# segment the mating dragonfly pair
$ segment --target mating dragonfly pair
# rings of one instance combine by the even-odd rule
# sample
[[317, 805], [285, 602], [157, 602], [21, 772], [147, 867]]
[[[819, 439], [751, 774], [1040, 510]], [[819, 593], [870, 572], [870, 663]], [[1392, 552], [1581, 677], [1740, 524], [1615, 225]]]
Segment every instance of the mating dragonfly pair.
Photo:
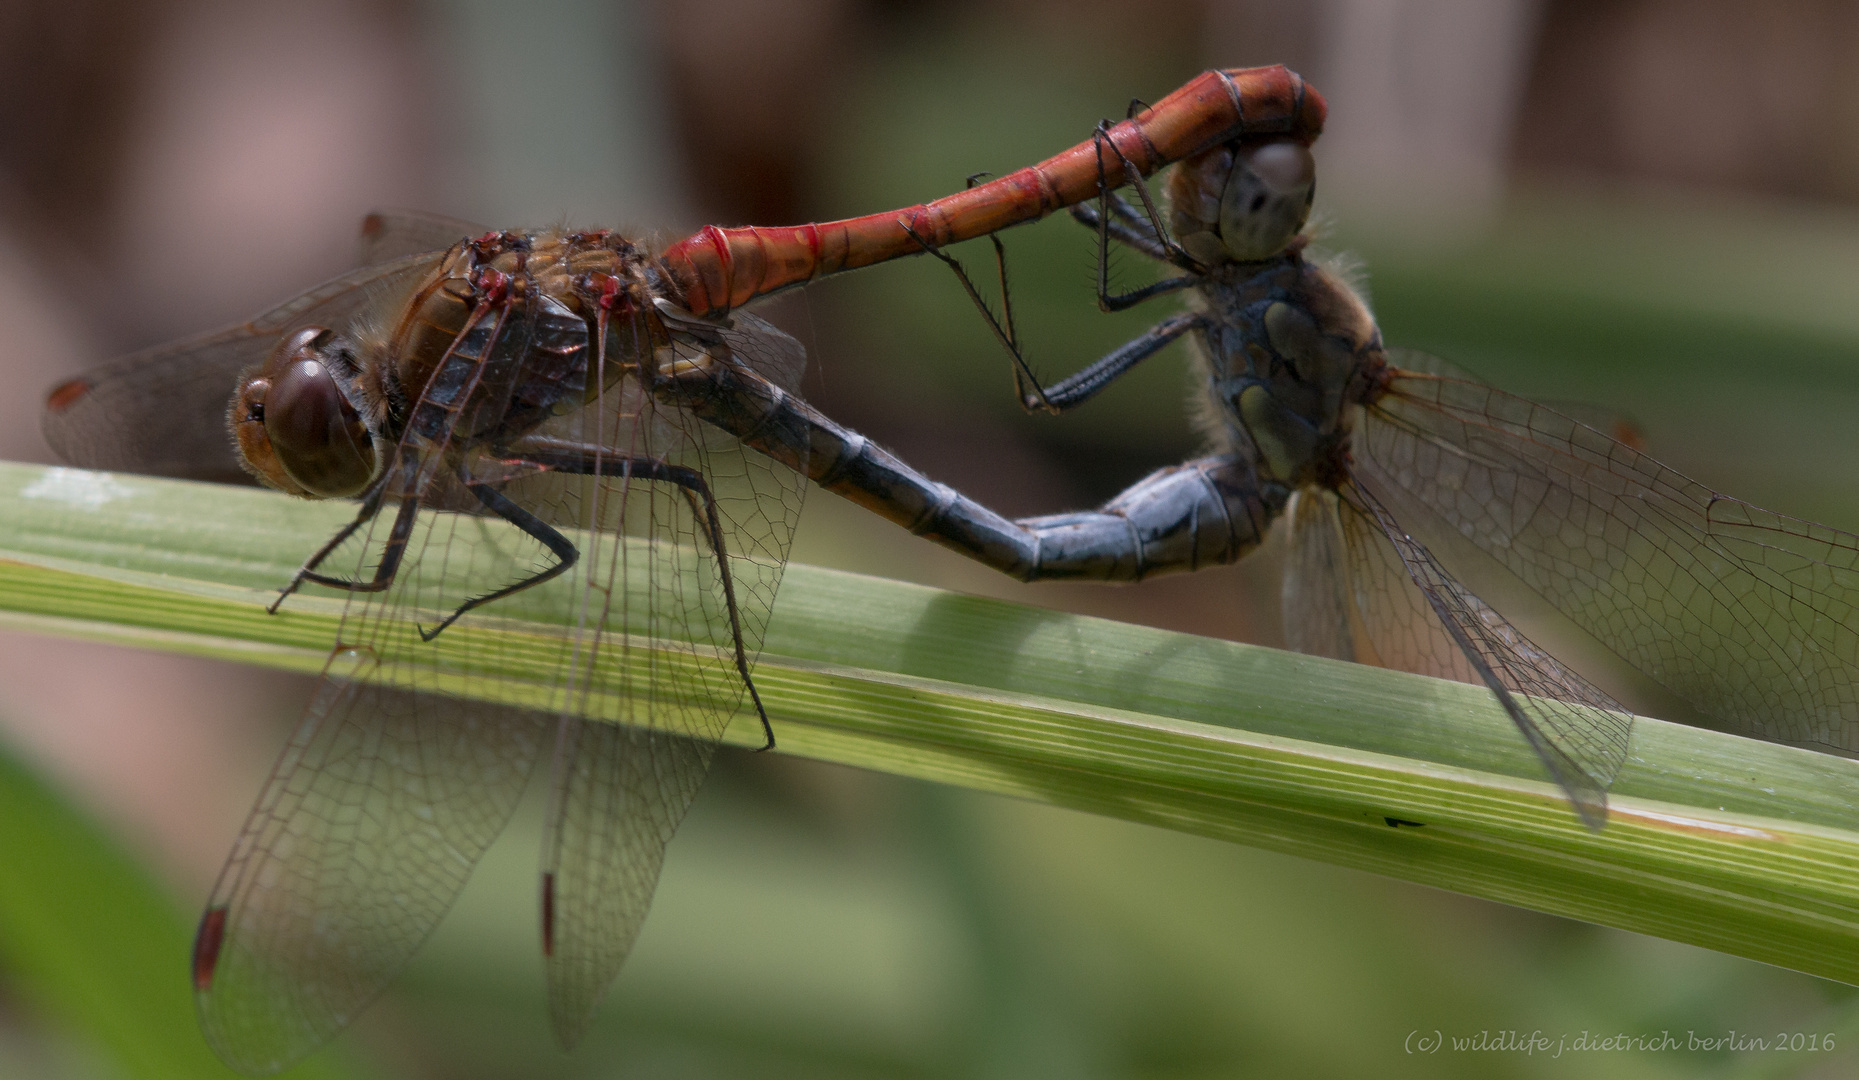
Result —
[[[1494, 559], [1613, 651], [1732, 731], [1837, 751], [1859, 750], [1851, 573], [1859, 538], [1766, 512], [1708, 490], [1577, 421], [1482, 385], [1436, 359], [1385, 349], [1369, 311], [1344, 279], [1305, 251], [1323, 99], [1283, 67], [1214, 72], [1042, 164], [909, 210], [798, 228], [707, 229], [656, 254], [612, 232], [489, 232], [436, 219], [372, 217], [364, 228], [365, 267], [231, 330], [129, 357], [53, 390], [44, 422], [54, 446], [76, 464], [215, 479], [243, 469], [294, 495], [359, 498], [356, 520], [315, 552], [272, 607], [309, 585], [349, 596], [329, 667], [218, 882], [197, 936], [193, 973], [204, 1027], [222, 1057], [252, 1073], [278, 1070], [333, 1035], [391, 979], [447, 909], [544, 756], [552, 761], [542, 876], [542, 938], [556, 1035], [572, 1045], [622, 963], [646, 912], [664, 851], [730, 718], [747, 709], [775, 740], [751, 673], [806, 479], [1015, 577], [1122, 581], [1239, 560], [1283, 517], [1293, 540], [1285, 587], [1289, 639], [1301, 649], [1489, 685], [1588, 824], [1598, 828], [1630, 735], [1629, 714], [1460, 584], [1441, 557]], [[942, 248], [1068, 207], [1086, 225], [1176, 271], [1154, 286], [1099, 301], [1116, 308], [1180, 290], [1190, 307], [1051, 388], [1014, 369], [1024, 405], [1060, 412], [1179, 338], [1195, 344], [1209, 453], [1148, 476], [1097, 511], [1011, 521], [924, 476], [797, 397], [803, 350], [740, 306], [819, 276]], [[1142, 180], [1172, 162], [1165, 221]]]

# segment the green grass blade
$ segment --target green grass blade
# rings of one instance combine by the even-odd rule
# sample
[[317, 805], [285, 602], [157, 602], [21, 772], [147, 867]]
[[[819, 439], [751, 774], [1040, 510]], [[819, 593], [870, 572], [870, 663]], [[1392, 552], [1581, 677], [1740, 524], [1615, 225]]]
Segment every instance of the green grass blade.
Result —
[[[940, 592], [797, 565], [790, 569], [756, 674], [784, 752], [1045, 801], [1371, 870], [1408, 880], [1704, 946], [1846, 982], [1859, 981], [1859, 762], [1642, 719], [1603, 833], [1584, 830], [1496, 703], [1481, 688]], [[0, 609], [11, 626], [307, 671], [320, 668], [339, 622], [339, 598], [297, 596], [275, 617], [262, 608], [302, 555], [352, 514], [351, 506], [307, 503], [259, 491], [0, 465]], [[540, 601], [486, 627], [456, 627], [414, 660], [446, 670], [444, 647], [493, 646], [507, 677], [494, 686], [458, 681], [455, 690], [523, 700], [551, 669], [524, 670], [550, 612]], [[760, 738], [746, 717], [730, 733], [742, 745]]]

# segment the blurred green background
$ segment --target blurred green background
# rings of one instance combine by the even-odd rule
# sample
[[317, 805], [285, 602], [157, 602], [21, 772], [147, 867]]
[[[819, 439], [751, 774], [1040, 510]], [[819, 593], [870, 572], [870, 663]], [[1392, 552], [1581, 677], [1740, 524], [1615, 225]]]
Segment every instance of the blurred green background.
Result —
[[[40, 388], [107, 355], [242, 317], [344, 267], [355, 220], [376, 205], [412, 205], [501, 225], [598, 222], [674, 239], [702, 222], [771, 224], [865, 213], [944, 195], [977, 170], [1003, 172], [1046, 156], [1206, 67], [1287, 61], [1329, 95], [1333, 123], [1317, 149], [1327, 246], [1357, 253], [1388, 341], [1436, 352], [1526, 396], [1596, 404], [1632, 420], [1660, 459], [1733, 495], [1844, 528], [1859, 529], [1859, 81], [1859, 19], [1837, 2], [1252, 2], [884, 4], [841, 0], [525, 4], [348, 0], [323, 6], [87, 0], [0, 6], [0, 246], [0, 366], [18, 391], [1, 403], [0, 455], [45, 461], [35, 422]], [[786, 758], [727, 754], [673, 845], [652, 918], [587, 1044], [565, 1056], [547, 1041], [534, 905], [538, 813], [521, 817], [403, 981], [308, 1071], [357, 1076], [1848, 1076], [1859, 1053], [1859, 1000], [1849, 988], [1715, 954], [1228, 845]], [[232, 668], [6, 634], [0, 658], [0, 1076], [210, 1076], [187, 998], [185, 945], [195, 912], [306, 691], [302, 683]], [[1193, 449], [1180, 356], [1164, 352], [1095, 403], [1059, 420], [1018, 413], [1004, 359], [944, 269], [916, 260], [823, 284], [768, 309], [813, 348], [808, 396], [926, 470], [1013, 515], [1085, 507]], [[1135, 588], [1020, 587], [816, 492], [794, 558], [1196, 632], [1279, 643], [1275, 557]], [[1166, 300], [1112, 318], [1092, 305], [1094, 238], [1063, 218], [1008, 234], [1016, 310], [1031, 357], [1052, 376], [1072, 371], [1170, 311]], [[1479, 1035], [1836, 1034], [1835, 1052], [1409, 1053], [1412, 1034]], [[1115, 269], [1130, 284], [1151, 272], [1127, 257]], [[987, 276], [986, 248], [960, 253]]]

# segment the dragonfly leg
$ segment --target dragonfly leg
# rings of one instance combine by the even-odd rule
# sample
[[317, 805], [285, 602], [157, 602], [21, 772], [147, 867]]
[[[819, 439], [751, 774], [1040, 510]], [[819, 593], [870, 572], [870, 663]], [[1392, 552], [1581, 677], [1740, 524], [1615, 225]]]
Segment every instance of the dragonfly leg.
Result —
[[[1152, 298], [1193, 286], [1204, 279], [1204, 268], [1169, 238], [1141, 177], [1127, 157], [1103, 136], [1108, 125], [1100, 125], [1096, 138], [1098, 150], [1099, 208], [1093, 212], [1082, 206], [1072, 207], [1075, 216], [1099, 229], [1098, 296], [1100, 309], [1109, 312], [1124, 310]], [[906, 220], [898, 224], [922, 249], [948, 265], [1011, 359], [1016, 395], [1024, 409], [1058, 413], [1086, 401], [1135, 364], [1201, 322], [1197, 317], [1177, 317], [1158, 326], [1080, 372], [1051, 387], [1042, 386], [1019, 346], [1013, 320], [1004, 247], [997, 234], [988, 234], [995, 249], [1002, 302], [1002, 318], [996, 318], [960, 262], [920, 235]], [[1158, 259], [1188, 269], [1190, 273], [1112, 296], [1108, 290], [1108, 239], [1114, 226], [1118, 239]], [[1126, 171], [1126, 180], [1138, 188], [1147, 211], [1146, 218], [1111, 190], [1105, 173], [1102, 148], [1108, 142]], [[969, 176], [969, 187], [987, 173]], [[1112, 210], [1120, 220], [1111, 224]]]
[[[1145, 333], [1092, 363], [1089, 367], [1050, 386], [1043, 386], [1024, 358], [1014, 336], [1010, 305], [1006, 304], [1007, 288], [1003, 250], [999, 254], [1001, 261], [1001, 281], [1006, 323], [996, 320], [958, 261], [919, 238], [927, 251], [950, 266], [1012, 360], [1016, 392], [1023, 409], [1057, 414], [1086, 402], [1135, 365], [1189, 331], [1206, 324], [1206, 318], [1197, 314], [1177, 315], [1149, 329]], [[1183, 277], [1164, 281], [1124, 295], [1135, 302], [1195, 284], [1196, 278]]]
[[1088, 204], [1081, 204], [1071, 207], [1069, 212], [1076, 221], [1092, 229], [1104, 231], [1109, 237], [1155, 260], [1169, 261], [1169, 253], [1158, 241], [1151, 230], [1148, 221], [1134, 210], [1119, 194], [1112, 192], [1106, 196], [1112, 212], [1109, 221], [1104, 221], [1099, 209]]
[[1098, 302], [1101, 310], [1108, 312], [1124, 310], [1158, 293], [1154, 286], [1118, 295], [1110, 295], [1108, 285], [1108, 245], [1111, 210], [1111, 185], [1106, 174], [1103, 149], [1107, 145], [1118, 159], [1125, 174], [1124, 181], [1132, 185], [1144, 207], [1147, 220], [1139, 219], [1124, 200], [1117, 198], [1117, 208], [1127, 225], [1147, 225], [1159, 258], [1186, 272], [1186, 282], [1206, 277], [1208, 268], [1173, 241], [1164, 225], [1142, 173], [1109, 135], [1110, 124], [1101, 122], [1093, 139], [1097, 170], [1099, 203], [1095, 216], [1099, 237], [1098, 280]]
[[354, 592], [380, 592], [391, 586], [397, 574], [417, 514], [418, 500], [410, 497], [403, 499], [374, 575], [367, 582], [333, 577], [316, 572], [316, 568], [361, 527], [377, 515], [384, 498], [386, 485], [382, 482], [365, 498], [355, 519], [339, 531], [305, 562], [290, 582], [267, 608], [268, 613], [275, 614], [285, 599], [307, 582]]
[[[1156, 244], [1159, 250], [1166, 251], [1161, 239], [1155, 235], [1153, 223], [1146, 213], [1138, 212], [1119, 192], [1113, 191], [1108, 194], [1110, 206], [1113, 216], [1131, 227], [1143, 229], [1152, 243]], [[1088, 206], [1083, 207], [1089, 211]]]
[[1163, 280], [1112, 297], [1108, 306], [1100, 303], [1108, 311], [1119, 311], [1127, 309], [1156, 296], [1163, 295], [1193, 286], [1204, 280], [1194, 276], [1183, 276]]
[[1207, 325], [1208, 320], [1200, 314], [1179, 314], [1155, 325], [1142, 334], [1102, 357], [1084, 369], [1045, 389], [1044, 394], [1053, 412], [1065, 411], [1089, 400], [1137, 364], [1189, 332]]
[[[1100, 125], [1095, 141], [1097, 157], [1099, 201], [1095, 211], [1082, 203], [1071, 208], [1074, 218], [1094, 227], [1098, 233], [1097, 296], [1100, 311], [1111, 312], [1125, 310], [1155, 296], [1185, 288], [1203, 279], [1205, 270], [1169, 238], [1151, 199], [1147, 185], [1137, 173], [1131, 171], [1131, 163], [1117, 151], [1126, 171], [1126, 178], [1132, 178], [1148, 212], [1147, 217], [1140, 215], [1119, 195], [1112, 192], [1105, 173], [1102, 151], [1106, 126]], [[1112, 296], [1109, 291], [1108, 272], [1109, 240], [1113, 234], [1120, 241], [1156, 259], [1190, 271], [1185, 275]]]
[[489, 485], [467, 481], [465, 486], [485, 507], [549, 549], [557, 560], [553, 565], [515, 583], [486, 594], [468, 599], [430, 630], [423, 628], [419, 630], [422, 640], [430, 642], [467, 612], [499, 599], [550, 580], [574, 566], [579, 558], [579, 551], [565, 536], [506, 497], [499, 491]]
[[[775, 742], [771, 724], [750, 674], [748, 655], [719, 509], [709, 483], [699, 470], [650, 458], [617, 458], [601, 448], [546, 438], [530, 438], [511, 445], [510, 451], [525, 460], [561, 473], [623, 477], [674, 484], [682, 490], [716, 561], [730, 626], [735, 664], [765, 732], [763, 750], [773, 749]], [[567, 550], [566, 561], [538, 576], [468, 603], [452, 616], [453, 620], [469, 608], [551, 578], [571, 566], [576, 556], [573, 546], [549, 527], [511, 504], [512, 508], [555, 536]], [[496, 511], [546, 544], [542, 536], [500, 510]]]
[[1156, 471], [1096, 511], [1011, 520], [912, 469], [893, 455], [748, 370], [723, 363], [669, 391], [683, 408], [742, 439], [746, 445], [803, 472], [817, 483], [933, 541], [1021, 580], [1058, 579], [1133, 581], [1159, 573], [1234, 562], [1256, 547], [1289, 493], [1261, 483], [1250, 463], [1234, 455], [1212, 456]]
[[[1053, 410], [1037, 377], [1032, 371], [1019, 346], [1013, 319], [1004, 245], [996, 233], [987, 234], [995, 250], [1003, 316], [998, 319], [981, 296], [961, 263], [915, 230], [908, 222], [899, 221], [905, 233], [923, 249], [950, 268], [996, 338], [1011, 357], [1016, 399], [1028, 410]], [[982, 173], [967, 178], [971, 187], [979, 177], [988, 174]]]

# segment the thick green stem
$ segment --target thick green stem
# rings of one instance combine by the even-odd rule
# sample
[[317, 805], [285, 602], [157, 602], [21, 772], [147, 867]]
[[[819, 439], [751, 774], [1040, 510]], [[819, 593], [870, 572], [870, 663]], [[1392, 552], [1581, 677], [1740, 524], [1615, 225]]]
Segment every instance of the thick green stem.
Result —
[[[991, 601], [804, 566], [790, 567], [755, 675], [784, 752], [1019, 796], [1334, 862], [1505, 902], [1682, 941], [1859, 984], [1859, 763], [1642, 718], [1602, 833], [1583, 828], [1497, 704], [1481, 688]], [[275, 616], [263, 610], [300, 558], [353, 513], [347, 504], [315, 504], [245, 489], [0, 464], [0, 621], [13, 627], [304, 671], [320, 669], [341, 624], [340, 597], [296, 596]], [[557, 613], [542, 603], [508, 604], [502, 618], [455, 628], [409, 659], [444, 675], [464, 648], [496, 656], [498, 680], [452, 675], [449, 692], [527, 701], [554, 669], [541, 664]], [[761, 739], [752, 717], [741, 717], [729, 736], [745, 746]]]

